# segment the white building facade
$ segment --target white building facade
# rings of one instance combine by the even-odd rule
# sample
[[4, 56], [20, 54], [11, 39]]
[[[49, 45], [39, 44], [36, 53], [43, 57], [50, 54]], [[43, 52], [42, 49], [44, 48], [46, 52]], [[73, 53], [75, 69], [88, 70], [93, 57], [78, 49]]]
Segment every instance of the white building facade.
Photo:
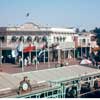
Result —
[[24, 24], [19, 27], [6, 27], [5, 30], [0, 32], [1, 33], [0, 36], [4, 36], [5, 38], [5, 43], [7, 46], [11, 45], [11, 42], [10, 42], [13, 36], [16, 36], [18, 39], [20, 36], [24, 36], [24, 40], [26, 41], [28, 36], [31, 36], [33, 41], [34, 39], [37, 35], [40, 39], [44, 36], [46, 36], [50, 44], [57, 43], [61, 44], [64, 43], [71, 42], [72, 44], [73, 40], [73, 34], [75, 34], [75, 29], [73, 28], [60, 28], [44, 27], [40, 27], [37, 25], [33, 23], [27, 23], [25, 24]]

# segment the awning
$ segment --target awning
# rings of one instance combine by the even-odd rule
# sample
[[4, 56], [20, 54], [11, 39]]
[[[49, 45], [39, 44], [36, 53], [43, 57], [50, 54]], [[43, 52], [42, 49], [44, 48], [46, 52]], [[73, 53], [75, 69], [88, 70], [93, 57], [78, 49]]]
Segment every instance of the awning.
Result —
[[92, 49], [92, 51], [96, 51], [100, 50], [100, 47], [96, 47]]
[[24, 53], [29, 52], [33, 52], [31, 51], [36, 50], [36, 46], [32, 46], [30, 44], [27, 48], [26, 46], [23, 51]]
[[46, 44], [42, 44], [37, 46], [37, 48], [35, 45], [31, 45], [31, 43], [29, 46], [25, 47], [23, 51], [24, 53], [28, 52], [32, 52], [32, 51], [37, 49], [35, 48], [39, 49], [46, 48]]

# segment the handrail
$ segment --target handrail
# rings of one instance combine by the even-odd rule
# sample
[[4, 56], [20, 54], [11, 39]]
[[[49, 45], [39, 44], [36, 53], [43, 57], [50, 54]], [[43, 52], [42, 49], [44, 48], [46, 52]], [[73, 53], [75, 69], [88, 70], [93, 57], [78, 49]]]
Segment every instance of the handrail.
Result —
[[95, 92], [100, 90], [100, 89], [96, 89], [91, 91], [78, 95], [78, 97], [80, 97], [87, 94]]

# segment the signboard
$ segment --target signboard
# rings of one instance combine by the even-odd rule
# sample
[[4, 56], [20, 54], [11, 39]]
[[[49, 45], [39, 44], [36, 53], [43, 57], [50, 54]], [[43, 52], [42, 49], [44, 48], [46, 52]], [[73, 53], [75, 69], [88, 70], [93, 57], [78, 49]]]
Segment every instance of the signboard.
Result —
[[60, 43], [57, 48], [58, 49], [70, 49], [75, 48], [75, 43], [73, 42], [67, 42], [63, 43]]

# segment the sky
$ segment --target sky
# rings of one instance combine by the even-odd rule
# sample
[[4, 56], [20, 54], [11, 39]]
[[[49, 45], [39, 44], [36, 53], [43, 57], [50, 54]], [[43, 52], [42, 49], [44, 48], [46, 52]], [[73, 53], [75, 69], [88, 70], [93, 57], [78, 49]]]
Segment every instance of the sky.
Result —
[[[27, 22], [31, 22], [42, 25], [42, 26], [59, 27], [75, 27], [77, 28], [89, 30], [94, 28], [96, 27], [100, 27], [100, 0], [0, 0], [0, 26], [18, 26], [23, 24]], [[29, 14], [29, 16], [27, 18], [26, 15], [28, 12]]]

